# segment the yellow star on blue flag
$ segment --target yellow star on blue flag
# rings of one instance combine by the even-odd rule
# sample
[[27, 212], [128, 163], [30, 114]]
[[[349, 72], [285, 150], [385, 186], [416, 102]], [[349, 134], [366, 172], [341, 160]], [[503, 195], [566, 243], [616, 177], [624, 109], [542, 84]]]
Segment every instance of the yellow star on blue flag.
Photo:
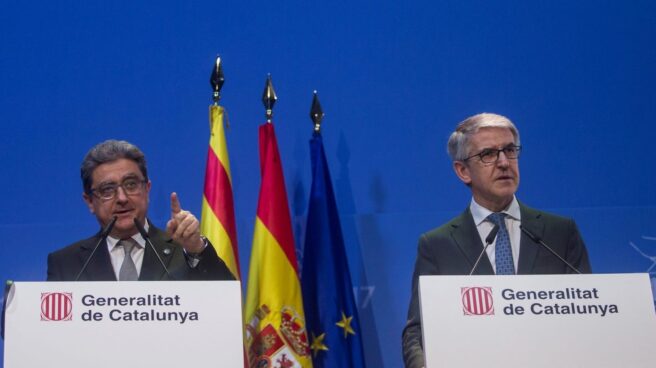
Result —
[[316, 356], [319, 351], [327, 351], [330, 349], [324, 344], [325, 334], [325, 333], [320, 334], [319, 336], [315, 336], [314, 332], [313, 334], [312, 332], [312, 342], [310, 347], [313, 352], [313, 354], [316, 358]]
[[340, 327], [344, 330], [344, 338], [347, 338], [348, 334], [351, 334], [355, 335], [355, 332], [351, 326], [351, 321], [352, 323], [353, 316], [347, 318], [343, 311], [342, 313], [342, 319], [338, 322], [335, 324]]

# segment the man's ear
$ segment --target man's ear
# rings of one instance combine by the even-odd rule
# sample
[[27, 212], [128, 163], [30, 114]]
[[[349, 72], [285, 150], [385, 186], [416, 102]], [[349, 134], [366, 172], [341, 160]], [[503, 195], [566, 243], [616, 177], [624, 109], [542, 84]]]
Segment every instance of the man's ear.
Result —
[[83, 191], [82, 196], [84, 201], [88, 207], [90, 212], [92, 213], [96, 213], [94, 212], [93, 201], [93, 197], [88, 194], [84, 192]]
[[151, 189], [152, 185], [152, 182], [149, 180], [148, 180], [145, 187], [146, 190], [145, 191], [146, 203], [149, 204], [149, 193]]
[[469, 185], [470, 185], [472, 180], [470, 174], [469, 168], [464, 162], [460, 161], [454, 161], [453, 164], [453, 168], [455, 172], [458, 177], [464, 184]]

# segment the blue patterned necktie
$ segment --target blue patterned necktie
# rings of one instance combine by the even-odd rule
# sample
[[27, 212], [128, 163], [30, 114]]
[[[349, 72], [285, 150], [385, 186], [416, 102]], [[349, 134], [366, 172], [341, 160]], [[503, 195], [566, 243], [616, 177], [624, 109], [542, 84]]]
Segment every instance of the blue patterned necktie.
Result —
[[505, 223], [505, 218], [506, 214], [502, 213], [492, 213], [487, 217], [490, 221], [499, 226], [499, 230], [496, 238], [495, 253], [496, 275], [511, 275], [515, 274], [512, 250], [508, 232]]

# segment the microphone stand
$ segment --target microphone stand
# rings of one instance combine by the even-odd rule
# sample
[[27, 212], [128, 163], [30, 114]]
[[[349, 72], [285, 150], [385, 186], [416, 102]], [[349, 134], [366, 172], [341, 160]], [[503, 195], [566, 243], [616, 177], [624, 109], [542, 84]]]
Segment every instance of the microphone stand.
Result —
[[493, 228], [488, 235], [485, 240], [485, 245], [483, 249], [479, 255], [476, 261], [469, 274], [471, 276], [475, 270], [482, 258], [483, 254], [485, 254], [486, 250], [490, 244], [494, 241], [499, 230], [499, 225], [495, 224]]

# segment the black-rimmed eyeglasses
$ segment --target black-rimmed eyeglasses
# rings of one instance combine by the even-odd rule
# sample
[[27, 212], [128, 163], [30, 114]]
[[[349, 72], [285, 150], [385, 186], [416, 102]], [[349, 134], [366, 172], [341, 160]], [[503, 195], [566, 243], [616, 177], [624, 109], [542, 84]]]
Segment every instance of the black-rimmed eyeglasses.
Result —
[[118, 184], [114, 183], [110, 183], [104, 184], [97, 188], [91, 189], [90, 193], [103, 200], [111, 200], [115, 198], [117, 194], [119, 186], [121, 187], [126, 195], [137, 195], [141, 194], [144, 186], [147, 182], [146, 180], [132, 179], [125, 179], [122, 183]]
[[519, 156], [521, 150], [521, 146], [515, 145], [510, 145], [500, 149], [488, 148], [484, 149], [478, 153], [470, 156], [464, 159], [463, 161], [467, 161], [475, 157], [479, 157], [480, 161], [487, 164], [495, 163], [498, 161], [500, 153], [503, 152], [507, 159], [517, 159]]

